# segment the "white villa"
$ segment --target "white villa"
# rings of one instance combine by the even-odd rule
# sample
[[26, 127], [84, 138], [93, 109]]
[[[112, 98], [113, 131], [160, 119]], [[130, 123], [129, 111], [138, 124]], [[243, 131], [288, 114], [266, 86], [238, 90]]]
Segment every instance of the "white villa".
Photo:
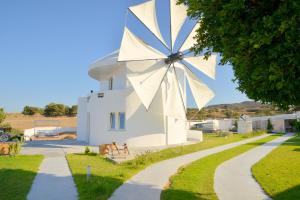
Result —
[[290, 114], [283, 114], [271, 116], [252, 117], [251, 119], [253, 128], [253, 130], [266, 130], [267, 128], [267, 124], [269, 118], [270, 120], [270, 121], [273, 126], [273, 131], [276, 132], [291, 132], [292, 130], [292, 124], [291, 126], [292, 121], [294, 121], [298, 119], [300, 119], [300, 111]]
[[[164, 87], [161, 88], [151, 104], [149, 111], [146, 110], [137, 94], [127, 78], [127, 73], [126, 62], [118, 62], [118, 51], [97, 61], [89, 67], [88, 75], [99, 82], [99, 91], [91, 92], [88, 96], [79, 98], [78, 103], [78, 140], [84, 141], [92, 145], [96, 145], [115, 142], [120, 143], [126, 143], [130, 146], [158, 146], [183, 143], [187, 141], [187, 137], [186, 120], [170, 117], [165, 117], [165, 93]], [[186, 99], [185, 84], [185, 78], [183, 70], [178, 69], [177, 72], [180, 86], [184, 95], [184, 99]], [[178, 113], [184, 116], [185, 113]], [[181, 112], [180, 108], [177, 112]]]

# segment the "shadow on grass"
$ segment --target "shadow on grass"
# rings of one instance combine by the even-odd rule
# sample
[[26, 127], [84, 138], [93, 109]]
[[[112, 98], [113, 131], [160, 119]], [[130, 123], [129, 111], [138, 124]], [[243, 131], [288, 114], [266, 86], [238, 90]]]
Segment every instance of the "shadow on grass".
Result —
[[90, 200], [94, 199], [101, 200], [105, 200], [109, 198], [112, 194], [116, 188], [117, 188], [123, 184], [123, 181], [120, 179], [108, 177], [96, 176], [92, 175], [87, 181], [87, 176], [82, 174], [73, 174], [73, 176], [77, 189], [80, 200]]
[[74, 155], [81, 156], [93, 156], [91, 157], [100, 156], [96, 153], [91, 152], [86, 154], [84, 153], [73, 153]]
[[7, 169], [3, 168], [5, 169], [0, 169], [1, 190], [0, 195], [0, 200], [24, 200], [29, 192], [34, 179], [36, 175], [34, 172], [17, 169], [11, 170], [13, 169]]
[[288, 146], [300, 146], [300, 137], [298, 136], [299, 137], [295, 137], [290, 139], [281, 145]]
[[300, 148], [296, 148], [292, 151], [295, 151], [300, 152]]
[[273, 200], [299, 200], [300, 198], [300, 184], [296, 186], [280, 193], [278, 194], [273, 197], [272, 196]]
[[[188, 191], [179, 190], [167, 189], [162, 192], [161, 197], [162, 200], [214, 200], [216, 199], [216, 195], [214, 194], [201, 194], [195, 193]], [[297, 186], [282, 192], [272, 197], [273, 200], [299, 200], [300, 198], [300, 185], [297, 185]]]
[[164, 190], [161, 194], [161, 199], [164, 200], [209, 200], [217, 198], [215, 194], [203, 194], [195, 193], [188, 191], [178, 190], [170, 189], [166, 189], [168, 190]]

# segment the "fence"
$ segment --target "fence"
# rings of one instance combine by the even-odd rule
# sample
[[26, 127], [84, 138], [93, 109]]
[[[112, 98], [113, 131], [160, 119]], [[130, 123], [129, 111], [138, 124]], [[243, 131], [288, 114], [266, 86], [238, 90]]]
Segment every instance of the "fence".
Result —
[[65, 133], [77, 132], [77, 128], [69, 127], [37, 127], [33, 128], [24, 130], [24, 136], [29, 138], [33, 136], [54, 136], [59, 134], [60, 133]]

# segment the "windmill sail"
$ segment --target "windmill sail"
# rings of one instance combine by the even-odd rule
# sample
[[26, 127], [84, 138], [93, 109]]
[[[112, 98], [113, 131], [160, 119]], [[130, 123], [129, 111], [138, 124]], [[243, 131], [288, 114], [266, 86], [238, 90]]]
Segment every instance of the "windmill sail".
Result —
[[166, 56], [162, 53], [148, 45], [142, 40], [136, 36], [126, 27], [125, 27], [119, 55], [118, 60], [119, 61], [130, 61], [155, 59], [159, 59], [166, 58]]
[[182, 4], [178, 5], [177, 4], [177, 0], [170, 0], [170, 15], [171, 37], [172, 47], [174, 47], [175, 42], [178, 35], [184, 23], [187, 18], [187, 14], [186, 10], [187, 10], [186, 6]]
[[163, 60], [159, 61], [148, 60], [146, 61], [137, 61], [129, 62], [125, 65], [127, 65], [127, 69], [128, 77], [129, 80], [136, 92], [146, 109], [148, 110], [158, 90], [160, 89], [161, 83], [165, 76], [168, 69], [168, 67]]
[[[200, 80], [186, 67], [185, 68], [187, 79], [187, 80], [191, 89], [192, 94], [199, 110], [203, 108], [208, 102], [214, 98], [214, 92], [211, 90]], [[176, 63], [176, 65], [181, 65], [180, 63]]]
[[206, 61], [204, 58], [204, 56], [199, 56], [195, 57], [195, 56], [184, 58], [184, 61], [188, 62], [190, 64], [194, 67], [202, 72], [208, 76], [213, 79], [215, 79], [216, 69], [216, 60], [217, 56], [215, 55], [211, 55]]
[[196, 42], [195, 37], [197, 33], [196, 31], [200, 28], [200, 23], [197, 23], [194, 27], [191, 32], [186, 39], [182, 45], [180, 49], [181, 52], [191, 49]]
[[[185, 85], [188, 82], [197, 105], [200, 110], [203, 107], [214, 97], [214, 93], [189, 70], [185, 64], [189, 64], [201, 71], [208, 76], [214, 79], [215, 77], [216, 55], [212, 55], [208, 60], [204, 60], [202, 56], [192, 56], [180, 55], [180, 52], [190, 49], [195, 42], [194, 39], [197, 30], [201, 24], [196, 24], [192, 31], [182, 45], [179, 52], [173, 52], [173, 48], [177, 37], [187, 17], [186, 6], [182, 4], [177, 5], [177, 0], [170, 0], [170, 16], [171, 48], [167, 47], [160, 32], [156, 17], [155, 0], [152, 0], [129, 8], [132, 13], [168, 48], [172, 54], [168, 57], [154, 48], [148, 45], [142, 40], [136, 36], [126, 27], [125, 28], [119, 55], [118, 61], [126, 61], [128, 79], [145, 107], [148, 110], [157, 93], [161, 88], [162, 83], [166, 84], [165, 97], [166, 95], [164, 111], [166, 116], [172, 117], [178, 119], [186, 119], [186, 103], [184, 98], [186, 94]], [[177, 62], [183, 59], [184, 62]], [[182, 80], [180, 84], [178, 79]]]
[[167, 91], [167, 99], [165, 112], [166, 116], [171, 117], [178, 119], [186, 119], [186, 114], [185, 110], [184, 103], [182, 100], [182, 98], [180, 92], [181, 92], [179, 86], [174, 69], [175, 68], [171, 68], [170, 70], [171, 72], [168, 76], [169, 87]]
[[166, 46], [167, 46], [161, 34], [157, 20], [156, 13], [156, 7], [155, 9], [156, 2], [155, 0], [151, 0], [149, 1], [135, 6], [129, 7], [129, 10], [146, 26], [162, 43]]

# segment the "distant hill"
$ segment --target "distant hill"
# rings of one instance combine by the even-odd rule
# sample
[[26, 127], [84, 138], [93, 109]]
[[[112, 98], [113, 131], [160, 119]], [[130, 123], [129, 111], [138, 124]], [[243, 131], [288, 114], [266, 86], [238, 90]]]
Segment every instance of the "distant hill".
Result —
[[200, 111], [196, 109], [188, 109], [188, 119], [192, 119], [199, 120], [211, 118], [238, 118], [240, 115], [245, 114], [251, 116], [257, 116], [272, 115], [284, 113], [283, 111], [278, 110], [274, 107], [270, 105], [262, 104], [258, 102], [250, 101], [245, 101], [240, 103], [224, 104], [211, 105], [204, 108]]

